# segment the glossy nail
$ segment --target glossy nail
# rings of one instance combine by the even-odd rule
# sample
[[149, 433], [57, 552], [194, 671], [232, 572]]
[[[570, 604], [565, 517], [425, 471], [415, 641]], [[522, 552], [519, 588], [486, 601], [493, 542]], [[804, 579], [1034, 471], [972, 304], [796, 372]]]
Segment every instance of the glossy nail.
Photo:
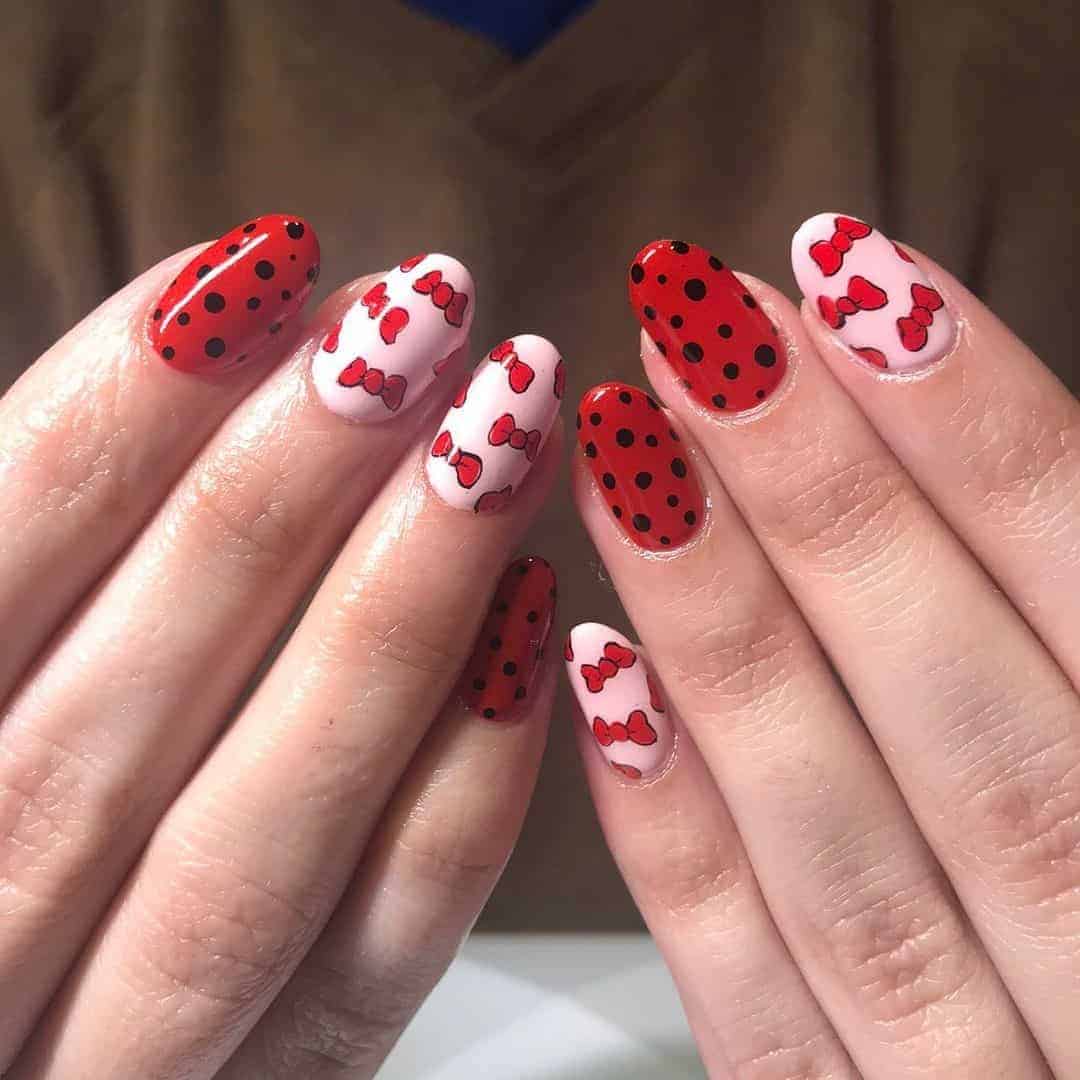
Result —
[[659, 771], [669, 760], [674, 748], [673, 729], [667, 717], [664, 699], [643, 658], [632, 644], [615, 630], [600, 623], [585, 623], [572, 628], [564, 648], [564, 656], [570, 681], [593, 739], [614, 769], [632, 779], [645, 778]]
[[150, 343], [170, 366], [188, 373], [216, 373], [228, 370], [256, 355], [305, 303], [319, 274], [320, 249], [314, 230], [301, 219], [285, 215], [263, 215], [232, 230], [197, 255], [173, 281], [152, 310], [149, 326]]
[[956, 337], [956, 324], [938, 292], [905, 251], [873, 227], [855, 217], [823, 212], [805, 221], [792, 239], [792, 266], [799, 287], [811, 307], [853, 352], [875, 368], [900, 371], [921, 367], [941, 358], [951, 349]]
[[416, 402], [437, 377], [451, 356], [466, 343], [475, 308], [475, 289], [470, 273], [460, 262], [446, 255], [431, 254], [412, 257], [387, 273], [383, 279], [365, 291], [327, 335], [313, 358], [312, 378], [320, 398], [330, 410], [350, 420], [373, 423], [390, 419]]
[[431, 448], [427, 464], [430, 483], [449, 505], [478, 512], [497, 510], [508, 502], [542, 449], [558, 410], [564, 387], [564, 364], [555, 347], [544, 338], [526, 333], [503, 342], [492, 349], [459, 392], [443, 422]]
[[588, 390], [582, 398], [577, 419], [578, 440], [600, 490], [617, 522], [636, 544], [649, 550], [668, 550], [686, 543], [699, 528], [705, 509], [702, 492], [679, 437], [656, 401], [638, 388], [611, 381]]
[[746, 288], [720, 260], [701, 247], [681, 241], [659, 240], [648, 245], [637, 254], [629, 273], [630, 300], [641, 325], [679, 377], [691, 397], [714, 412], [737, 413], [759, 406], [780, 385], [787, 368], [787, 355], [774, 327]]
[[462, 681], [462, 697], [468, 708], [488, 719], [504, 720], [514, 707], [528, 697], [551, 626], [556, 602], [556, 579], [551, 566], [542, 558], [529, 556], [518, 559], [507, 568], [497, 587], [492, 604], [479, 635], [475, 651], [465, 670]]

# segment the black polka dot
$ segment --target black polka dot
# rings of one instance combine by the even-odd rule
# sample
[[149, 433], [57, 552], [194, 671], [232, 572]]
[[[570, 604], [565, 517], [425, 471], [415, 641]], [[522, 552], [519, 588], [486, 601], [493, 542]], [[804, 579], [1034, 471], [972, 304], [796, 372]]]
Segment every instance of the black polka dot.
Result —
[[629, 428], [619, 428], [616, 434], [616, 441], [618, 445], [624, 448], [628, 448], [634, 444], [634, 434]]
[[306, 278], [310, 283], [314, 283], [318, 278], [320, 271], [320, 266], [315, 265], [308, 268], [306, 272]]
[[196, 270], [196, 276], [200, 279], [209, 274], [212, 268], [207, 264], [203, 264]]
[[516, 700], [521, 700], [525, 698], [527, 692], [525, 686], [519, 685], [515, 690], [514, 696]]
[[493, 719], [496, 715], [496, 710], [491, 707], [486, 707], [482, 713], [483, 717], [489, 719]]
[[495, 634], [489, 641], [489, 647], [493, 650], [497, 650], [501, 648], [502, 644], [502, 638]]
[[731, 337], [733, 332], [732, 328], [729, 324], [723, 323], [718, 326], [717, 331], [720, 337], [727, 339]]
[[756, 301], [754, 299], [749, 293], [743, 295], [742, 299], [745, 306], [752, 309], [757, 307]]
[[236, 254], [239, 250], [239, 245], [234, 243], [227, 246], [226, 248], [226, 252], [228, 255], [232, 255]]
[[631, 268], [630, 275], [632, 280], [635, 284], [639, 284], [643, 281], [645, 274], [643, 266], [638, 263], [634, 263]]
[[681, 479], [686, 477], [687, 473], [687, 466], [683, 459], [677, 457], [671, 460], [670, 468], [674, 476]]
[[298, 240], [304, 236], [304, 226], [299, 222], [289, 222], [286, 226], [286, 231], [289, 237], [294, 240]]
[[671, 249], [675, 252], [681, 255], [689, 254], [690, 246], [686, 242], [678, 240], [671, 241]]
[[755, 362], [759, 365], [766, 368], [770, 368], [776, 364], [776, 351], [772, 346], [765, 344], [761, 344], [756, 347], [754, 354]]
[[226, 304], [224, 296], [217, 292], [210, 292], [205, 295], [203, 303], [205, 308], [208, 312], [216, 314], [224, 310]]
[[595, 443], [589, 440], [584, 449], [585, 455], [590, 458], [596, 458], [598, 452]]
[[659, 411], [660, 409], [658, 402], [649, 395], [646, 395], [646, 401], [648, 405], [651, 409], [655, 411]]
[[290, 253], [289, 257], [290, 261], [296, 261], [297, 257], [295, 253]]
[[617, 505], [612, 505], [612, 512], [616, 519], [621, 519], [623, 515], [623, 512], [621, 507]]
[[170, 360], [174, 358], [175, 354], [175, 349], [171, 346], [165, 346], [162, 351], [162, 355], [166, 360]]
[[703, 357], [704, 350], [701, 345], [695, 342], [687, 342], [683, 347], [682, 352], [685, 359], [690, 363], [700, 363]]
[[218, 337], [212, 337], [206, 341], [204, 346], [206, 354], [213, 358], [220, 357], [225, 351], [226, 346], [224, 340]]
[[261, 279], [268, 280], [274, 276], [275, 269], [272, 263], [267, 260], [259, 260], [256, 264], [254, 269], [257, 276]]
[[246, 303], [247, 308], [253, 311], [258, 309], [262, 303], [259, 297], [249, 297]]
[[723, 373], [726, 379], [733, 380], [738, 378], [740, 369], [737, 363], [729, 362], [723, 366]]
[[659, 353], [663, 356], [667, 356], [667, 350], [666, 346], [663, 342], [657, 341], [654, 343]]
[[691, 526], [696, 523], [696, 513], [692, 510], [687, 510], [684, 515], [684, 520], [687, 525]]
[[251, 233], [255, 230], [257, 226], [257, 222], [251, 222], [243, 227], [243, 232], [247, 233]]
[[632, 524], [635, 529], [640, 532], [648, 532], [651, 528], [651, 519], [645, 514], [638, 513], [633, 515], [632, 520]]
[[618, 396], [620, 401], [625, 404], [629, 404], [632, 402], [632, 398], [631, 394], [627, 391], [621, 391]]
[[671, 542], [670, 537], [665, 535], [661, 535], [659, 539], [662, 546], [669, 546]]
[[539, 617], [538, 613], [534, 610], [530, 610], [527, 614], [526, 618], [529, 623], [536, 623]]
[[686, 281], [684, 285], [684, 291], [689, 299], [696, 302], [704, 299], [707, 291], [705, 284], [700, 278], [693, 278]]
[[188, 312], [184, 311], [177, 316], [177, 321], [180, 326], [187, 326], [190, 322], [190, 315]]
[[758, 389], [755, 394], [756, 398], [760, 400], [764, 399], [765, 395], [765, 391], [762, 389]]
[[680, 501], [678, 496], [674, 494], [670, 494], [666, 499], [667, 505], [673, 508], [678, 506]]
[[666, 284], [668, 280], [666, 274], [659, 274], [657, 278], [658, 283], [662, 285]]
[[656, 318], [656, 312], [654, 308], [649, 305], [645, 305], [643, 308], [643, 312], [646, 318], [652, 320]]
[[281, 291], [281, 297], [282, 301], [287, 301], [292, 298], [292, 294], [291, 290], [285, 289]]
[[275, 334], [279, 332], [282, 326], [280, 322], [275, 321], [270, 324], [268, 331], [271, 335]]
[[670, 323], [673, 328], [678, 329], [683, 326], [684, 320], [682, 316], [676, 314], [671, 318]]
[[692, 384], [690, 380], [685, 378], [681, 380], [681, 384], [685, 390], [691, 390]]
[[646, 471], [639, 471], [635, 477], [635, 483], [638, 488], [645, 490], [652, 484], [653, 479], [652, 474]]
[[242, 353], [236, 358], [236, 362], [239, 363], [245, 361], [248, 357], [248, 353]]
[[726, 396], [720, 393], [713, 395], [712, 400], [713, 404], [718, 408], [722, 409], [726, 408], [727, 403]]
[[473, 680], [472, 686], [477, 691], [483, 691], [486, 687], [486, 680], [482, 678], [477, 678]]
[[724, 269], [724, 265], [721, 260], [714, 256], [710, 255], [708, 259], [708, 262], [711, 268], [716, 271], [721, 271]]
[[589, 421], [592, 426], [600, 426], [602, 419], [600, 412], [592, 412], [589, 417]]
[[645, 442], [647, 446], [652, 447], [656, 447], [658, 444], [658, 440], [656, 436], [652, 434], [648, 434], [645, 438]]
[[154, 310], [152, 318], [156, 321], [162, 319], [163, 312], [161, 308], [158, 308]]
[[669, 434], [672, 440], [676, 442], [680, 441], [679, 435], [673, 428], [669, 428]]
[[605, 472], [602, 477], [602, 482], [605, 488], [612, 491], [616, 485], [616, 480], [613, 474], [609, 472]]
[[498, 613], [505, 613], [508, 609], [508, 605], [505, 601], [501, 601], [495, 605], [495, 611]]
[[503, 673], [507, 676], [512, 676], [516, 674], [517, 670], [517, 666], [515, 662], [511, 661], [507, 661], [503, 666]]

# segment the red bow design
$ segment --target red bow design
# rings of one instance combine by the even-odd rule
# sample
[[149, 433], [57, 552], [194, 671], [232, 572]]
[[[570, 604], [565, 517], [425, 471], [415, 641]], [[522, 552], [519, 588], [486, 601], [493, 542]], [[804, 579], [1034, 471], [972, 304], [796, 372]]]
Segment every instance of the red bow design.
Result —
[[509, 502], [513, 489], [512, 485], [508, 484], [501, 489], [486, 492], [479, 497], [474, 505], [474, 513], [491, 512], [500, 509]]
[[553, 380], [553, 388], [555, 397], [560, 400], [563, 398], [565, 387], [565, 368], [563, 360], [560, 358], [557, 363], [554, 373]]
[[401, 307], [394, 307], [382, 315], [390, 301], [385, 282], [379, 282], [368, 290], [361, 298], [361, 304], [367, 308], [369, 318], [374, 319], [383, 316], [379, 329], [383, 342], [388, 345], [394, 344], [399, 334], [409, 324], [409, 315], [407, 310]]
[[601, 691], [605, 682], [616, 675], [620, 669], [629, 669], [637, 660], [636, 654], [630, 649], [612, 641], [604, 646], [603, 654], [596, 665], [581, 664], [580, 672], [589, 693], [597, 693]]
[[468, 375], [458, 391], [452, 403], [452, 408], [461, 408], [466, 402], [468, 391], [471, 385], [471, 375]]
[[456, 471], [459, 484], [467, 489], [473, 487], [482, 474], [482, 463], [480, 458], [476, 455], [458, 448], [452, 450], [453, 440], [449, 430], [444, 430], [437, 437], [432, 446], [431, 457], [447, 457], [447, 462]]
[[361, 304], [367, 308], [370, 319], [378, 318], [385, 309], [389, 302], [385, 282], [379, 282], [371, 287], [361, 298]]
[[888, 369], [887, 359], [882, 351], [873, 347], [860, 347], [852, 349], [855, 353], [873, 365], [882, 369]]
[[398, 269], [402, 272], [409, 272], [427, 257], [426, 253], [411, 257], [407, 259], [400, 264]]
[[494, 347], [489, 354], [489, 359], [502, 364], [507, 370], [511, 389], [516, 393], [524, 393], [533, 381], [535, 374], [532, 368], [518, 357], [511, 341], [507, 340]]
[[844, 216], [834, 218], [835, 231], [828, 241], [818, 241], [812, 244], [809, 250], [810, 256], [825, 276], [832, 276], [841, 269], [846, 253], [851, 249], [853, 242], [869, 235], [872, 231], [871, 227], [863, 222]]
[[646, 674], [646, 681], [650, 697], [650, 705], [653, 711], [662, 714], [665, 712], [665, 706], [660, 692], [653, 679], [651, 674]]
[[574, 655], [571, 637], [568, 635], [564, 645], [564, 659], [569, 662], [573, 661]]
[[641, 779], [643, 774], [637, 767], [626, 764], [612, 761], [611, 764], [612, 768], [628, 778], [637, 779]]
[[432, 270], [423, 275], [413, 283], [414, 291], [423, 295], [429, 295], [435, 307], [443, 311], [446, 323], [459, 328], [463, 325], [463, 317], [468, 304], [468, 295], [457, 291], [449, 282], [444, 281], [441, 270]]
[[338, 348], [340, 332], [342, 327], [342, 321], [338, 321], [331, 329], [326, 336], [321, 346], [322, 350], [328, 353], [333, 354]]
[[593, 733], [598, 743], [605, 748], [615, 742], [631, 742], [637, 745], [646, 746], [654, 744], [657, 740], [657, 733], [649, 723], [645, 713], [639, 709], [635, 709], [629, 715], [625, 724], [618, 721], [609, 724], [602, 718], [598, 716], [593, 719]]
[[848, 316], [864, 310], [878, 310], [888, 303], [887, 293], [861, 275], [855, 275], [849, 279], [847, 288], [848, 294], [835, 299], [822, 295], [818, 297], [818, 307], [823, 318], [832, 329], [839, 329], [843, 327]]
[[488, 439], [491, 446], [500, 446], [508, 443], [514, 450], [524, 450], [527, 458], [530, 462], [534, 460], [539, 450], [542, 434], [539, 430], [535, 429], [528, 431], [517, 427], [513, 415], [509, 413], [503, 413], [493, 424], [489, 432]]
[[921, 350], [927, 344], [928, 336], [927, 328], [933, 324], [933, 313], [943, 307], [943, 299], [935, 289], [915, 283], [910, 287], [913, 304], [910, 315], [896, 319], [901, 342], [905, 349], [912, 352]]
[[338, 377], [338, 383], [347, 388], [361, 387], [368, 393], [381, 399], [389, 411], [396, 412], [401, 406], [407, 386], [407, 379], [400, 375], [385, 375], [383, 371], [369, 366], [363, 358], [357, 357], [341, 371]]

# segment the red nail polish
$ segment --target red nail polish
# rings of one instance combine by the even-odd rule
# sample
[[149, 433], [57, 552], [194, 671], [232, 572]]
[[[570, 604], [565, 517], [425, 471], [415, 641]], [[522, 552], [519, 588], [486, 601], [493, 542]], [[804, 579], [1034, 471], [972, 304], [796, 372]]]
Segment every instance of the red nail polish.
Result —
[[648, 550], [665, 550], [685, 544], [696, 531], [704, 515], [704, 498], [682, 442], [655, 400], [637, 388], [612, 381], [595, 387], [583, 395], [577, 419], [578, 439], [598, 485], [614, 517], [635, 542]]
[[232, 230], [196, 256], [177, 276], [152, 310], [148, 333], [153, 347], [171, 367], [190, 373], [218, 373], [238, 365], [257, 353], [304, 304], [318, 277], [320, 252], [315, 231], [299, 218], [282, 215], [263, 215]]
[[659, 240], [641, 249], [631, 266], [629, 276], [630, 300], [638, 319], [663, 356], [681, 378], [683, 386], [694, 399], [712, 410], [733, 413], [755, 408], [768, 398], [781, 382], [787, 367], [786, 353], [776, 331], [747, 289], [721, 261], [703, 248], [680, 241]]
[[502, 720], [515, 705], [527, 698], [539, 664], [540, 655], [551, 628], [556, 598], [556, 580], [551, 566], [542, 558], [529, 556], [518, 559], [508, 567], [499, 583], [490, 609], [481, 630], [475, 651], [464, 672], [462, 684], [462, 696], [467, 707], [488, 719]]

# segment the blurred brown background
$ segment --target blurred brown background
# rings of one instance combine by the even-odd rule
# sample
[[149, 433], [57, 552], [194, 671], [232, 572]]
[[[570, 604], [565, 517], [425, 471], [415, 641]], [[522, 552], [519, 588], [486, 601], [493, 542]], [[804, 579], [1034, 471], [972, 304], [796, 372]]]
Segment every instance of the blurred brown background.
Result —
[[[494, 44], [388, 0], [312, 4], [282, 0], [13, 3], [4, 13], [2, 192], [8, 223], [0, 253], [0, 389], [57, 336], [142, 267], [264, 210], [300, 213], [316, 224], [323, 246], [322, 293], [420, 250], [449, 251], [470, 264], [478, 283], [476, 350], [516, 331], [539, 331], [555, 340], [570, 363], [567, 411], [587, 385], [612, 376], [640, 382], [636, 326], [624, 300], [624, 267], [635, 250], [653, 237], [675, 235], [710, 246], [728, 262], [796, 294], [788, 265], [789, 233], [810, 213], [835, 208], [867, 218], [950, 266], [1075, 389], [1080, 385], [1073, 304], [1078, 163], [1076, 14], [1072, 3], [812, 2], [600, 0], [531, 57], [516, 62]], [[521, 844], [481, 923], [497, 929], [624, 929], [638, 921], [598, 833], [567, 727], [572, 712], [564, 687], [540, 784]], [[567, 499], [555, 498], [533, 530], [528, 548], [551, 558], [560, 576], [562, 628], [585, 618], [626, 623]]]

